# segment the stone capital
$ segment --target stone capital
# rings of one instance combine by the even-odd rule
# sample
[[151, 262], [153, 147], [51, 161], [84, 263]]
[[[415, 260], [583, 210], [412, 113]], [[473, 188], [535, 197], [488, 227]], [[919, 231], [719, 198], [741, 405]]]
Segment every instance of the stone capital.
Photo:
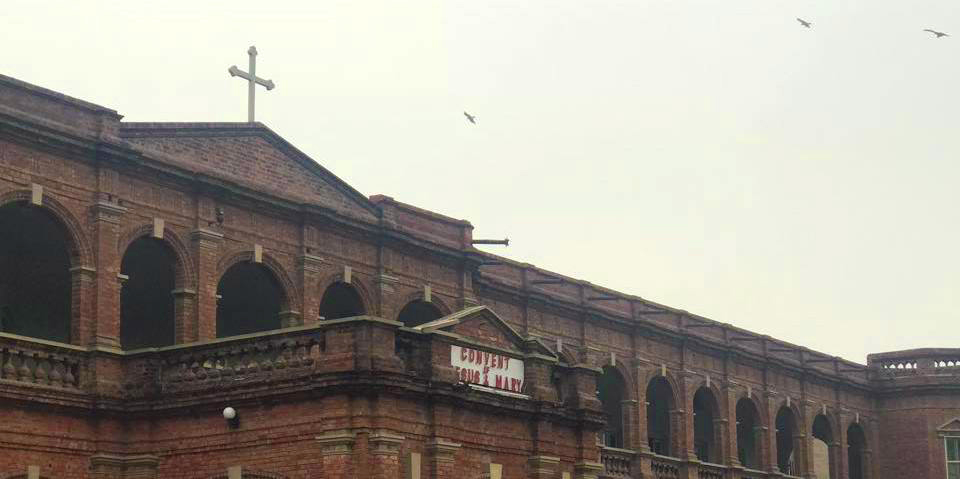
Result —
[[404, 436], [398, 435], [388, 431], [379, 430], [370, 434], [368, 438], [370, 453], [374, 455], [399, 455], [400, 449], [404, 441]]
[[298, 264], [306, 271], [311, 272], [319, 272], [327, 262], [322, 257], [306, 253], [301, 254], [297, 259]]
[[102, 221], [114, 224], [119, 224], [121, 218], [129, 209], [117, 204], [101, 200], [90, 207], [95, 221]]
[[462, 445], [443, 438], [434, 438], [427, 443], [426, 448], [432, 455], [435, 461], [442, 462], [453, 462], [457, 451], [459, 451]]
[[321, 446], [321, 454], [325, 456], [334, 455], [348, 455], [352, 454], [355, 440], [355, 433], [348, 430], [335, 430], [316, 437]]
[[597, 479], [603, 470], [602, 464], [595, 462], [585, 461], [574, 464], [575, 479]]
[[198, 228], [190, 233], [191, 239], [198, 242], [203, 247], [215, 247], [223, 240], [224, 234], [218, 231], [206, 228]]

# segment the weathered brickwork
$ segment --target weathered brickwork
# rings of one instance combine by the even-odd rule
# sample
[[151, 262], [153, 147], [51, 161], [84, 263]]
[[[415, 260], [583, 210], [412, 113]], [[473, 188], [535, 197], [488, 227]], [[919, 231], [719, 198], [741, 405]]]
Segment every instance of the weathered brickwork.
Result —
[[[0, 75], [0, 214], [50, 215], [60, 226], [70, 260], [69, 342], [56, 342], [4, 333], [3, 291], [0, 301], [0, 477], [68, 478], [484, 478], [633, 478], [739, 479], [812, 475], [820, 460], [836, 479], [946, 478], [943, 440], [960, 414], [960, 349], [880, 353], [861, 365], [474, 249], [471, 224], [379, 196], [364, 197], [262, 124], [124, 123], [116, 112]], [[122, 265], [132, 245], [146, 237], [162, 243], [173, 259], [173, 345], [123, 350], [120, 331], [136, 319], [123, 318], [125, 273]], [[220, 287], [236, 265], [254, 266], [278, 292], [277, 328], [218, 339], [218, 321], [228, 301], [258, 290], [226, 296]], [[466, 384], [451, 363], [451, 346], [469, 347], [524, 364], [519, 395]], [[322, 315], [325, 294], [336, 285], [356, 296], [348, 315]], [[412, 303], [426, 317], [414, 323], [402, 315]], [[227, 405], [239, 411], [234, 425], [220, 415]], [[815, 454], [817, 440], [826, 444], [826, 456]]]

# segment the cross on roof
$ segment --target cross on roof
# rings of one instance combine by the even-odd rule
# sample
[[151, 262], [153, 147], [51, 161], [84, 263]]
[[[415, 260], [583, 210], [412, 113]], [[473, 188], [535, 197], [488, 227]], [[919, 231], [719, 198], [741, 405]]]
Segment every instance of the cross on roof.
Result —
[[248, 81], [248, 122], [254, 122], [255, 104], [255, 85], [259, 84], [265, 87], [268, 91], [273, 89], [275, 85], [273, 81], [260, 78], [256, 76], [256, 61], [257, 51], [254, 45], [248, 49], [249, 61], [249, 73], [241, 70], [235, 65], [230, 67], [228, 71], [232, 77], [238, 76]]

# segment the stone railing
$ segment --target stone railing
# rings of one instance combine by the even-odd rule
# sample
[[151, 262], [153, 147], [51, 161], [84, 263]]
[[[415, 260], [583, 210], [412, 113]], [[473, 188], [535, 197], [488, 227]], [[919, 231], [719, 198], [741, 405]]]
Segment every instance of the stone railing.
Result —
[[616, 478], [631, 478], [631, 466], [635, 453], [631, 450], [606, 447], [602, 447], [600, 453], [601, 463], [603, 466], [603, 477]]
[[679, 479], [681, 471], [683, 470], [684, 461], [679, 459], [655, 455], [650, 455], [650, 463], [652, 474], [655, 479]]
[[938, 375], [960, 375], [960, 348], [927, 348], [874, 354], [868, 355], [868, 363], [876, 379], [890, 379], [900, 377], [908, 377]]
[[82, 373], [85, 369], [86, 355], [83, 349], [64, 344], [28, 338], [0, 332], [0, 379], [16, 383], [47, 386], [63, 389], [78, 390], [82, 384]]
[[698, 479], [724, 479], [727, 468], [722, 465], [707, 463], [699, 463], [697, 471], [697, 475]]
[[213, 387], [244, 382], [267, 380], [312, 373], [318, 359], [321, 340], [316, 328], [296, 328], [292, 330], [280, 330], [227, 338], [203, 344], [184, 345], [165, 348], [156, 352], [163, 358], [159, 362], [160, 372], [158, 376], [161, 392]]

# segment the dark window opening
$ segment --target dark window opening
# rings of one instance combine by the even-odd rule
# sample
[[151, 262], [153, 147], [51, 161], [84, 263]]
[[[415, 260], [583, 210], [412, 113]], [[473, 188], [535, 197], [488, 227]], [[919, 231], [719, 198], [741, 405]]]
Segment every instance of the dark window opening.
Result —
[[402, 322], [406, 327], [414, 327], [441, 318], [442, 314], [438, 308], [429, 302], [418, 300], [409, 303], [402, 309], [398, 317], [398, 321]]
[[238, 263], [230, 267], [220, 280], [217, 291], [218, 298], [217, 311], [217, 337], [224, 337], [277, 329], [281, 328], [280, 314], [282, 291], [278, 282], [270, 271], [263, 265], [247, 261]]
[[671, 423], [670, 412], [673, 408], [672, 389], [664, 377], [657, 377], [650, 382], [646, 391], [647, 405], [647, 420], [648, 446], [653, 453], [666, 456], [672, 455], [671, 438]]
[[859, 424], [855, 423], [850, 425], [847, 431], [848, 445], [848, 479], [863, 479], [864, 451], [866, 443], [865, 434]]
[[[826, 463], [821, 462], [815, 454], [813, 467], [814, 471], [828, 479], [833, 478], [830, 471], [834, 470], [833, 464], [834, 460], [833, 455], [830, 450], [830, 446], [833, 442], [832, 437], [832, 433], [828, 419], [822, 413], [815, 417], [812, 428], [812, 434], [815, 440], [820, 442], [819, 447], [826, 449], [827, 453]], [[827, 469], [818, 471], [819, 467], [824, 467]]]
[[699, 388], [695, 394], [693, 403], [694, 417], [694, 448], [696, 457], [701, 461], [719, 463], [719, 459], [715, 446], [715, 436], [714, 420], [716, 412], [719, 410], [714, 396], [710, 390], [706, 388]]
[[362, 299], [353, 286], [343, 282], [336, 282], [329, 286], [324, 293], [319, 308], [319, 315], [321, 319], [336, 319], [363, 315], [365, 312]]
[[794, 439], [796, 428], [794, 415], [787, 407], [781, 407], [776, 417], [776, 429], [777, 463], [778, 470], [782, 473], [790, 475], [797, 475], [800, 471], [795, 462], [794, 451]]
[[598, 377], [597, 390], [597, 395], [605, 415], [606, 423], [602, 432], [602, 444], [608, 447], [624, 448], [624, 436], [622, 402], [625, 398], [624, 394], [625, 390], [624, 382], [619, 372], [611, 366], [604, 366], [602, 375]]
[[0, 331], [21, 335], [66, 343], [70, 342], [71, 326], [71, 281], [69, 248], [64, 229], [54, 216], [38, 207], [31, 206], [24, 202], [17, 202], [0, 207], [0, 287]]
[[760, 452], [759, 447], [761, 443], [759, 437], [760, 430], [759, 415], [754, 404], [749, 399], [743, 398], [737, 402], [736, 409], [736, 427], [738, 451], [738, 458], [740, 462], [744, 467], [756, 470], [760, 468], [759, 457], [760, 459]]
[[174, 300], [172, 292], [175, 287], [175, 256], [168, 246], [158, 239], [143, 237], [134, 241], [128, 248], [121, 263], [121, 273], [128, 276], [121, 289], [121, 319], [120, 340], [123, 349], [134, 349], [146, 347], [160, 347], [174, 344]]

